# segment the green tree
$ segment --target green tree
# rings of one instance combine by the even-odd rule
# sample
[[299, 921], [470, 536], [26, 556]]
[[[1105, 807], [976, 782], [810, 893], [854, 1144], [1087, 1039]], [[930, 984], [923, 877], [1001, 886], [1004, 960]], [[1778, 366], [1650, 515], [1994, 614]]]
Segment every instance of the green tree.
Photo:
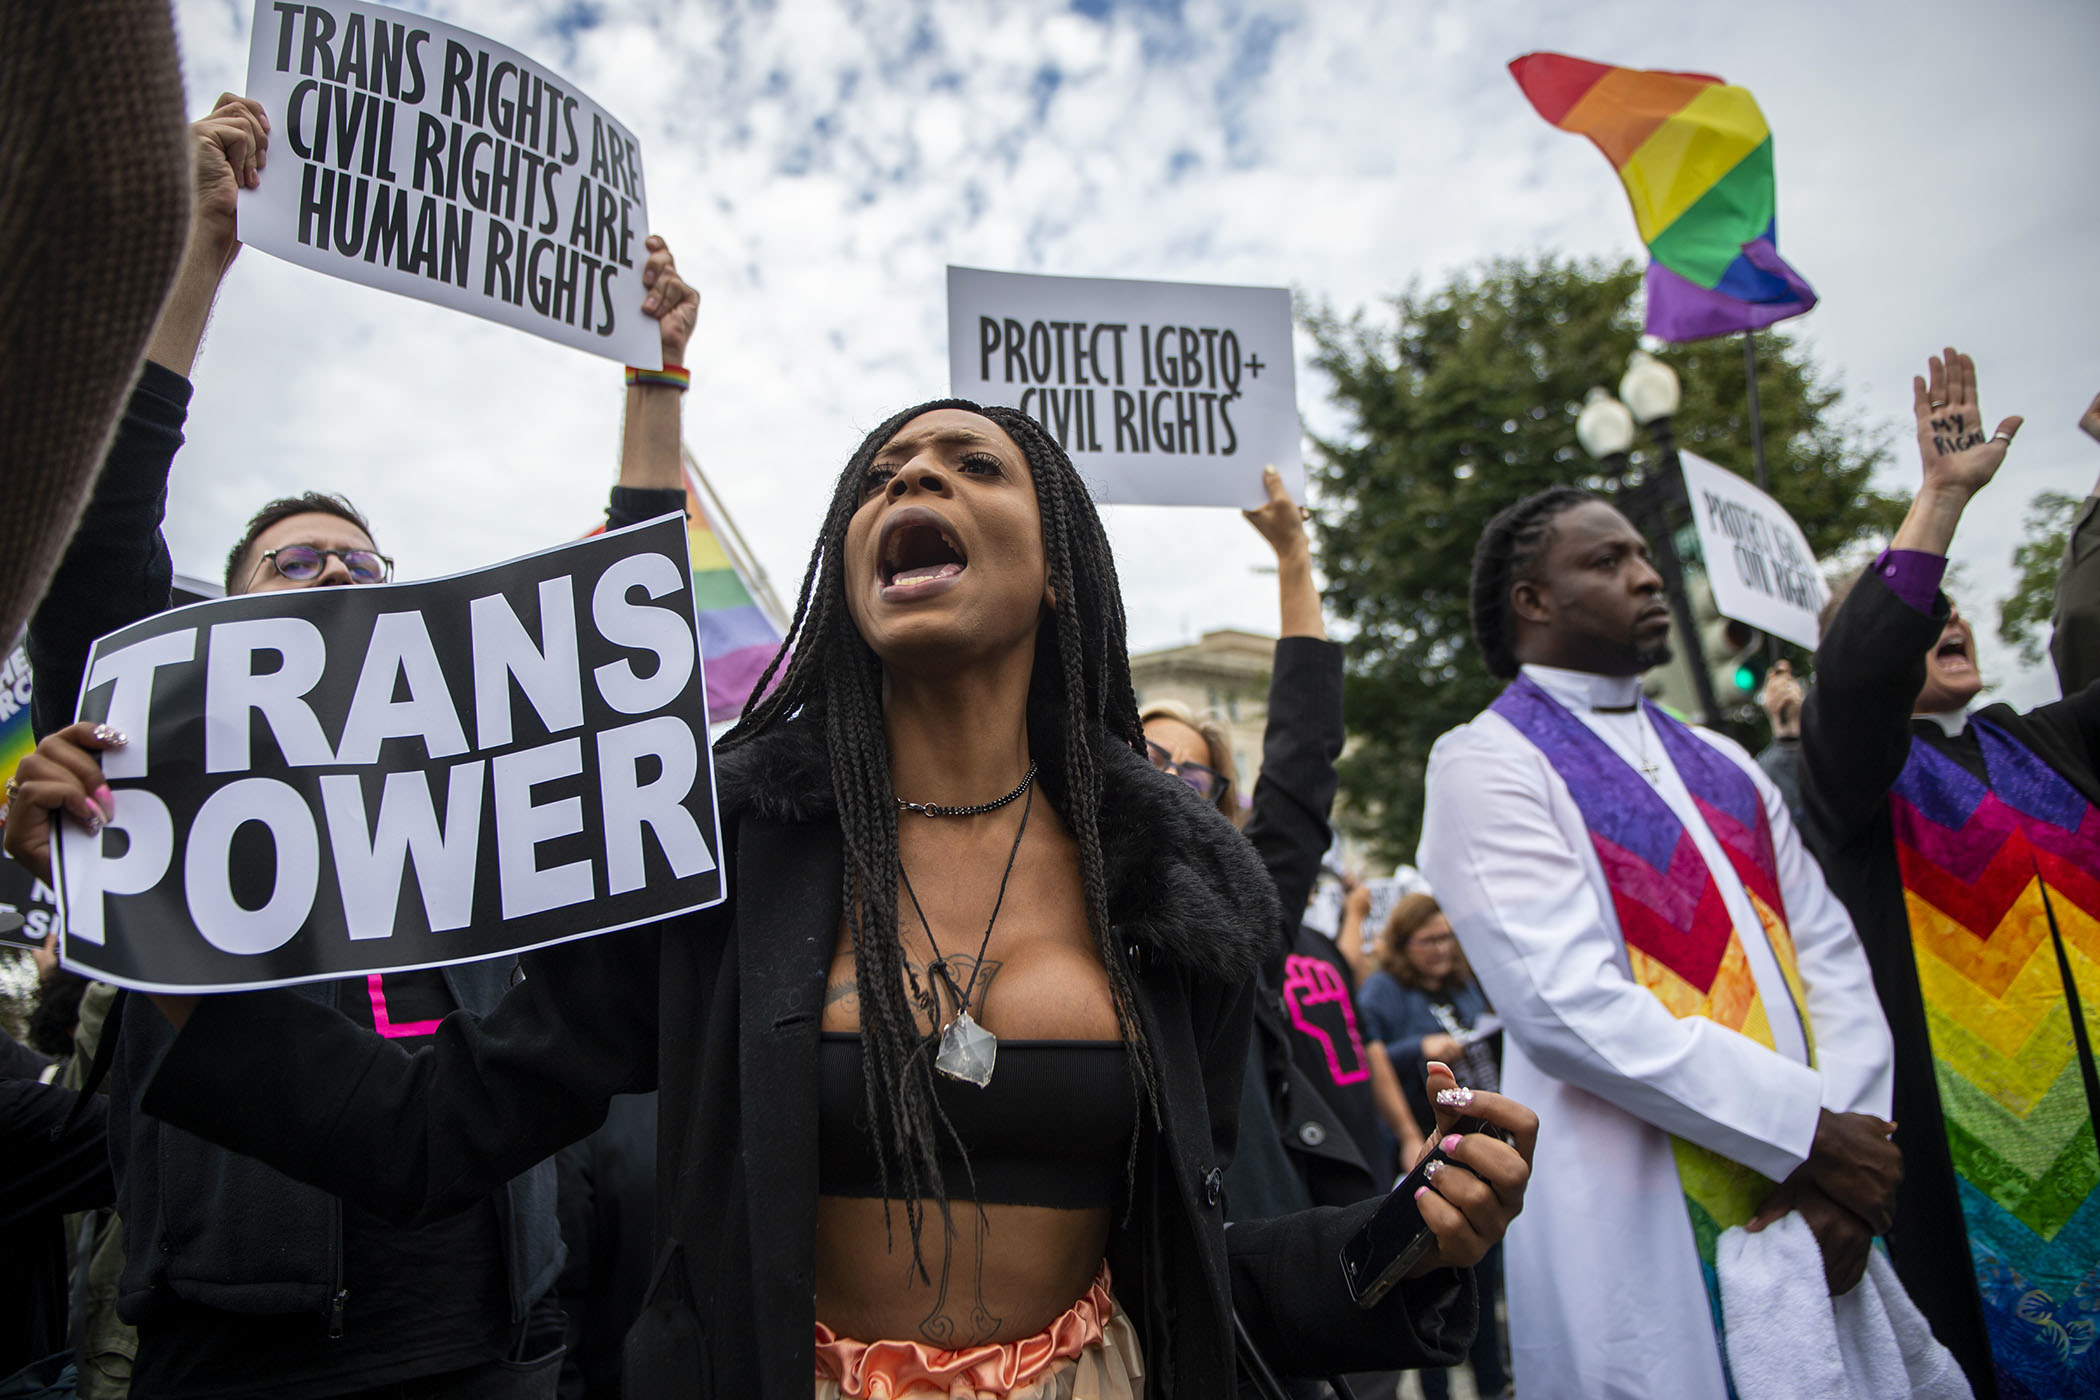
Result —
[[[1468, 590], [1472, 550], [1489, 516], [1521, 496], [1555, 483], [1605, 484], [1574, 438], [1574, 419], [1591, 385], [1615, 386], [1639, 337], [1640, 270], [1631, 263], [1578, 262], [1546, 254], [1535, 260], [1498, 259], [1430, 292], [1414, 288], [1390, 302], [1390, 316], [1312, 314], [1307, 323], [1349, 429], [1332, 439], [1316, 439], [1313, 471], [1323, 501], [1318, 533], [1329, 606], [1350, 633], [1347, 707], [1355, 747], [1341, 765], [1345, 797], [1360, 831], [1385, 858], [1410, 859], [1419, 836], [1423, 776], [1433, 740], [1478, 712], [1500, 689], [1481, 666], [1470, 637]], [[1866, 534], [1893, 531], [1903, 504], [1872, 489], [1869, 478], [1888, 448], [1840, 410], [1840, 391], [1783, 332], [1758, 336], [1761, 409], [1772, 488], [1824, 558]], [[1674, 424], [1680, 446], [1750, 475], [1741, 344], [1729, 338], [1667, 348], [1661, 353], [1683, 380], [1683, 402]]]
[[2075, 497], [2047, 490], [2032, 497], [2023, 521], [2024, 541], [2015, 548], [2012, 558], [2018, 581], [2013, 592], [2001, 603], [1998, 635], [2001, 641], [2015, 647], [2024, 665], [2041, 665], [2048, 642], [2048, 625], [2052, 617], [2057, 576], [2080, 501]]

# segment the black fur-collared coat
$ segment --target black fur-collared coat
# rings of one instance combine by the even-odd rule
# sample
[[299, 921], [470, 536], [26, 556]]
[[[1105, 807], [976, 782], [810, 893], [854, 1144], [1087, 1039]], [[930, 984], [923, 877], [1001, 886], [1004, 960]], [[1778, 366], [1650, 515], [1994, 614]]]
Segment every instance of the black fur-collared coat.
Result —
[[[526, 978], [489, 1017], [449, 1017], [428, 1049], [413, 1056], [279, 991], [206, 998], [160, 1064], [145, 1109], [403, 1220], [443, 1215], [594, 1128], [610, 1094], [660, 1088], [658, 1252], [650, 1300], [628, 1343], [628, 1393], [648, 1399], [808, 1396], [814, 1369], [813, 1249], [817, 1170], [819, 1020], [826, 973], [841, 922], [841, 841], [819, 726], [792, 722], [722, 756], [718, 776], [730, 901], [705, 913], [525, 955]], [[1108, 1251], [1117, 1297], [1140, 1334], [1150, 1397], [1224, 1397], [1234, 1392], [1233, 1308], [1277, 1371], [1304, 1374], [1455, 1363], [1476, 1324], [1468, 1276], [1443, 1270], [1405, 1284], [1368, 1314], [1347, 1299], [1337, 1252], [1378, 1203], [1225, 1226], [1221, 1173], [1232, 1152], [1257, 962], [1276, 933], [1276, 896], [1252, 847], [1188, 789], [1119, 747], [1104, 761], [1103, 835], [1115, 956], [1126, 959], [1160, 1079], [1162, 1128], [1142, 1135], [1133, 1208], [1119, 1213]]]

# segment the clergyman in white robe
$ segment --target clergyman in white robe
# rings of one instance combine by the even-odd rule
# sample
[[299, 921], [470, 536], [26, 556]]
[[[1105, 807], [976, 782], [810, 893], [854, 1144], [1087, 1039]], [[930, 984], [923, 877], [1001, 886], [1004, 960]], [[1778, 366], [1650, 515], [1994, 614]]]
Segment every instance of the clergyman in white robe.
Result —
[[[1439, 739], [1431, 754], [1419, 864], [1507, 1031], [1502, 1091], [1535, 1109], [1542, 1123], [1525, 1209], [1507, 1233], [1507, 1313], [1517, 1392], [1533, 1400], [1575, 1396], [1728, 1400], [1720, 1355], [1671, 1142], [1674, 1134], [1782, 1182], [1808, 1157], [1822, 1109], [1888, 1115], [1892, 1090], [1890, 1037], [1853, 925], [1799, 839], [1779, 793], [1740, 746], [1702, 729], [1692, 731], [1748, 774], [1764, 803], [1816, 1049], [1814, 1068], [1795, 1016], [1772, 1015], [1775, 1050], [1700, 1017], [1678, 1018], [1633, 978], [1607, 881], [1574, 798], [1543, 752], [1499, 714], [1489, 711]], [[1744, 887], [1638, 705], [1639, 680], [1524, 665], [1529, 676], [1647, 779], [1691, 834], [1736, 927], [1766, 1007], [1787, 1007], [1791, 997]], [[1821, 1276], [1801, 1281], [1824, 1296]]]

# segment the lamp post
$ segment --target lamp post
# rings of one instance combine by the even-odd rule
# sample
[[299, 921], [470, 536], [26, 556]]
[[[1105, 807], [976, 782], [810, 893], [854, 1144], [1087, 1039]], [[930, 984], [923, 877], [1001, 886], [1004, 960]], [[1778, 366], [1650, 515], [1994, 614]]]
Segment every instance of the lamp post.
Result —
[[1661, 451], [1660, 471], [1646, 473], [1624, 493], [1636, 525], [1649, 540], [1654, 561], [1662, 579], [1705, 725], [1718, 728], [1722, 720], [1690, 603], [1670, 521], [1670, 505], [1683, 495], [1681, 468], [1671, 423], [1682, 397], [1677, 375], [1668, 365], [1644, 351], [1635, 350], [1620, 384], [1620, 400], [1601, 387], [1592, 388], [1576, 422], [1577, 437], [1585, 451], [1610, 467], [1615, 483], [1624, 479], [1638, 424], [1647, 427]]

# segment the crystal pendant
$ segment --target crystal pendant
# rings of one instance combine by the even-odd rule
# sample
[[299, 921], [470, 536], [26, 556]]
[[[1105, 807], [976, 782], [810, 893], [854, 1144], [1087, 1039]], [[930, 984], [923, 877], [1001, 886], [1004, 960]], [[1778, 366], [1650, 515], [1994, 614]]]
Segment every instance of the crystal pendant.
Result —
[[965, 1008], [942, 1031], [940, 1047], [934, 1062], [935, 1069], [948, 1077], [984, 1088], [992, 1078], [996, 1060], [997, 1038], [974, 1020]]

